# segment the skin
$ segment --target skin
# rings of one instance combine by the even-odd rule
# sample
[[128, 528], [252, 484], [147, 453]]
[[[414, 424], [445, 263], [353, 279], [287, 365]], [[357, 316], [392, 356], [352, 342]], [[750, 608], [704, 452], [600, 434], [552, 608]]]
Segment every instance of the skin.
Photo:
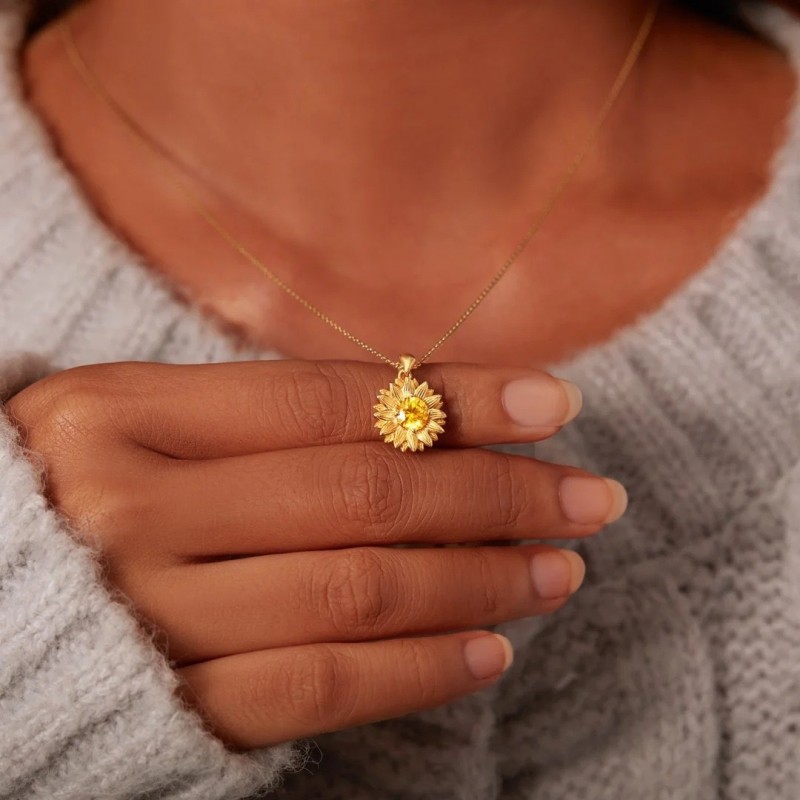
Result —
[[[574, 468], [489, 451], [479, 446], [498, 441], [537, 441], [549, 435], [578, 411], [561, 381], [529, 369], [459, 365], [425, 368], [426, 376], [450, 396], [448, 426], [440, 448], [421, 457], [400, 454], [375, 438], [371, 423], [371, 387], [384, 379], [382, 366], [362, 363], [282, 361], [183, 366], [137, 363], [94, 365], [67, 370], [29, 386], [5, 406], [45, 466], [49, 498], [81, 538], [104, 555], [107, 578], [163, 636], [165, 652], [181, 674], [185, 696], [200, 708], [217, 734], [234, 747], [249, 748], [329, 731], [437, 705], [491, 684], [511, 662], [508, 641], [478, 629], [506, 620], [554, 611], [580, 586], [584, 570], [579, 556], [546, 545], [497, 546], [498, 542], [527, 537], [556, 539], [589, 536], [624, 512], [624, 496], [614, 484]], [[552, 401], [543, 425], [532, 425], [531, 412], [509, 414], [508, 387], [523, 380], [550, 392]], [[591, 507], [571, 494], [588, 481], [596, 497]], [[481, 546], [444, 549], [433, 545], [470, 541]], [[476, 662], [475, 639], [488, 646]]]
[[[269, 3], [205, 0], [202, 15], [189, 0], [168, 3], [94, 0], [75, 14], [76, 39], [89, 64], [139, 124], [195, 174], [201, 200], [294, 288], [385, 353], [423, 352], [451, 323], [504, 261], [570, 160], [606, 94], [644, 14], [645, 0], [575, 0], [567, 15], [560, 0], [475, 0], [410, 4], [402, 0], [273, 0]], [[470, 322], [437, 353], [438, 360], [541, 365], [554, 362], [606, 337], [660, 303], [705, 263], [745, 209], [764, 191], [770, 158], [781, 140], [794, 81], [783, 55], [765, 45], [664, 4], [648, 48], [589, 158], [534, 242]], [[26, 50], [25, 66], [32, 102], [52, 128], [59, 147], [103, 216], [179, 288], [241, 335], [296, 358], [363, 358], [367, 356], [283, 294], [215, 235], [165, 179], [165, 163], [144, 151], [75, 76], [53, 31], [45, 30]], [[401, 332], [386, 319], [407, 286], [413, 298], [413, 318]]]
[[[163, 633], [189, 697], [230, 745], [248, 747], [326, 731], [435, 705], [491, 684], [508, 664], [500, 641], [479, 679], [468, 670], [468, 650], [494, 622], [555, 610], [576, 590], [584, 575], [581, 561], [547, 546], [438, 548], [433, 544], [591, 535], [625, 510], [620, 490], [576, 470], [476, 449], [482, 443], [535, 441], [553, 434], [578, 411], [571, 389], [526, 366], [551, 362], [601, 340], [660, 303], [703, 264], [766, 184], [769, 159], [782, 136], [793, 83], [784, 57], [754, 40], [712, 26], [666, 4], [646, 52], [586, 164], [535, 241], [482, 308], [437, 355], [447, 362], [422, 372], [447, 397], [449, 424], [441, 447], [420, 457], [397, 454], [375, 439], [370, 417], [373, 392], [388, 380], [385, 366], [316, 360], [186, 367], [141, 364], [93, 365], [44, 379], [13, 398], [7, 408], [45, 464], [51, 500], [106, 558], [109, 580]], [[308, 0], [205, 0], [202, 15], [188, 1], [93, 0], [74, 13], [74, 29], [83, 55], [126, 109], [193, 174], [201, 200], [302, 294], [387, 353], [422, 352], [469, 302], [510, 251], [590, 125], [645, 11], [640, 0], [557, 2], [524, 0], [409, 3], [398, 0]], [[166, 179], [163, 162], [140, 148], [72, 73], [54, 30], [45, 28], [22, 54], [29, 96], [98, 213], [190, 299], [205, 308], [232, 333], [301, 359], [362, 359], [362, 353], [287, 298], [211, 233]], [[537, 382], [539, 392], [523, 419], [507, 388], [522, 377]], [[410, 298], [403, 328], [389, 320], [400, 298]], [[545, 383], [550, 387], [550, 417], [535, 419]], [[534, 563], [548, 580], [532, 580]]]

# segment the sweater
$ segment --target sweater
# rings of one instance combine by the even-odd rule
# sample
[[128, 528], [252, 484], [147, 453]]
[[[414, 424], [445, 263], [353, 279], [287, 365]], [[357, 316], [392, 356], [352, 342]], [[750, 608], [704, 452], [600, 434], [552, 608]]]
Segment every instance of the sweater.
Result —
[[[227, 800], [257, 796], [351, 800], [399, 798], [640, 800], [644, 798], [797, 800], [800, 795], [800, 255], [800, 109], [795, 106], [765, 194], [749, 208], [706, 266], [657, 309], [609, 340], [552, 369], [582, 386], [584, 413], [557, 437], [537, 446], [537, 457], [570, 463], [621, 479], [631, 495], [628, 515], [599, 537], [574, 543], [588, 564], [586, 584], [559, 613], [497, 625], [515, 646], [515, 663], [496, 685], [445, 706], [396, 719], [247, 753], [232, 753], [207, 731], [198, 715], [176, 698], [176, 676], [124, 600], [105, 586], [96, 556], [78, 542], [44, 495], [42, 472], [0, 412], [0, 798]], [[0, 401], [46, 373], [82, 364], [126, 360], [202, 363], [281, 357], [240, 343], [200, 309], [177, 298], [165, 280], [100, 221], [22, 96], [16, 58], [24, 30], [22, 5], [5, 0], [0, 12]], [[757, 20], [800, 66], [800, 24], [775, 8], [761, 8]]]

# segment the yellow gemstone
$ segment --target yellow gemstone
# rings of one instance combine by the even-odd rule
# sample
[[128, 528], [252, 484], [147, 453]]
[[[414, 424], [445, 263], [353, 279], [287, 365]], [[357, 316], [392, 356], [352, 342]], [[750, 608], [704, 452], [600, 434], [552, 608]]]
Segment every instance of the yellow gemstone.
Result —
[[417, 431], [425, 427], [429, 420], [429, 410], [427, 404], [421, 399], [415, 396], [410, 396], [402, 399], [395, 418], [397, 423], [403, 428], [407, 430]]

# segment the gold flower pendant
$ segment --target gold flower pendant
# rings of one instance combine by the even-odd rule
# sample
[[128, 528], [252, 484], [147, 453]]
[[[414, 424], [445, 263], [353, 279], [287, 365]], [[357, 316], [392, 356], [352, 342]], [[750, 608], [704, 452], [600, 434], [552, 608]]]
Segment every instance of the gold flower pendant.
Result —
[[380, 390], [377, 396], [379, 402], [374, 407], [374, 415], [377, 420], [375, 425], [386, 442], [403, 451], [422, 452], [426, 446], [431, 447], [443, 431], [446, 415], [442, 408], [442, 396], [429, 387], [426, 381], [419, 384], [410, 372], [416, 365], [416, 359], [410, 355], [401, 355], [397, 378], [387, 387]]

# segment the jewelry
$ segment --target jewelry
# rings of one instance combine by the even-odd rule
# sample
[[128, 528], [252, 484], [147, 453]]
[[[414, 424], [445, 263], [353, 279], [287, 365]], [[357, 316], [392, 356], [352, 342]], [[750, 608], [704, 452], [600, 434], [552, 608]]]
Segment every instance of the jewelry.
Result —
[[530, 226], [504, 263], [474, 300], [436, 342], [418, 359], [411, 355], [402, 354], [396, 362], [346, 329], [289, 286], [230, 232], [217, 217], [207, 210], [190, 187], [190, 182], [180, 166], [165, 148], [151, 138], [114, 98], [90, 68], [77, 47], [66, 14], [59, 25], [68, 59], [86, 85], [118, 118], [140, 144], [172, 165], [174, 171], [165, 176], [184, 196], [211, 228], [242, 257], [258, 269], [277, 286], [301, 305], [350, 341], [397, 370], [397, 377], [388, 387], [380, 390], [374, 408], [375, 426], [386, 441], [402, 451], [420, 452], [432, 446], [444, 429], [446, 415], [442, 407], [442, 397], [425, 383], [419, 384], [412, 374], [412, 370], [423, 365], [436, 350], [457, 331], [504, 276], [542, 226], [578, 169], [584, 161], [639, 58], [653, 26], [659, 6], [659, 0], [652, 0], [626, 57], [596, 118], [576, 155], [553, 190], [538, 210]]
[[387, 389], [381, 389], [378, 394], [379, 403], [373, 407], [378, 421], [376, 425], [385, 442], [390, 443], [401, 450], [422, 451], [427, 444], [430, 448], [443, 430], [443, 426], [446, 416], [442, 408], [442, 397], [429, 387], [426, 381], [420, 384], [412, 377], [411, 370], [416, 366], [414, 355], [405, 354], [400, 357], [400, 367], [397, 378]]

